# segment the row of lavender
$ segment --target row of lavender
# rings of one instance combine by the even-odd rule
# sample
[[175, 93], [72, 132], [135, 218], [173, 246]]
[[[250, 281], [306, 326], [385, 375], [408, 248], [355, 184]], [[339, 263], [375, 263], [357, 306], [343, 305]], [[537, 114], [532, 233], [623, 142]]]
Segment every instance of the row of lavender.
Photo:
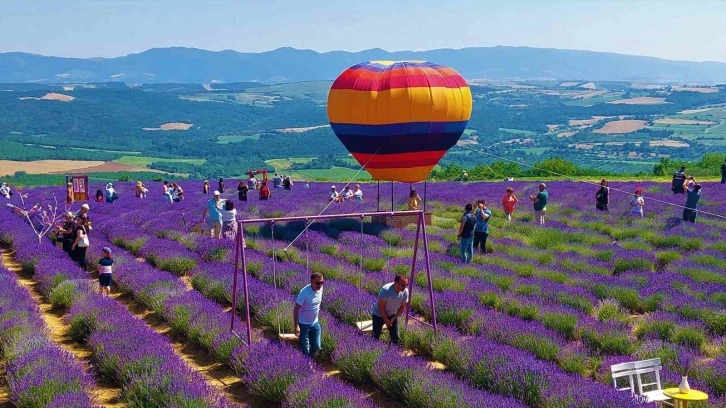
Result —
[[[254, 286], [250, 299], [258, 319], [267, 324], [285, 331], [292, 330], [288, 309], [292, 307], [290, 293], [299, 290], [307, 281], [309, 274], [306, 269], [289, 262], [280, 262], [277, 269], [282, 286], [289, 291], [285, 294], [269, 295], [270, 287], [265, 291], [262, 287]], [[184, 259], [196, 263], [203, 259], [224, 259], [231, 248], [230, 243], [202, 239], [193, 246], [197, 254], [176, 243], [146, 236], [136, 228], [121, 230], [117, 239], [154, 259], [177, 260]], [[343, 321], [350, 323], [367, 318], [368, 311], [375, 300], [373, 296], [362, 293], [349, 284], [333, 279], [340, 276], [329, 272], [338, 268], [325, 268], [329, 284], [326, 289], [325, 308]], [[333, 353], [333, 361], [350, 377], [359, 381], [374, 380], [372, 364], [377, 361], [378, 355], [372, 355], [370, 340], [366, 339], [362, 342], [346, 340], [343, 353], [338, 346], [333, 352], [331, 344], [335, 339], [324, 341], [323, 353]], [[211, 264], [194, 273], [193, 281], [196, 287], [222, 301], [229, 301], [231, 294], [229, 290], [231, 270], [229, 265]], [[524, 392], [512, 384], [513, 377], [501, 377], [501, 382], [495, 386], [485, 386], [485, 388], [517, 397], [535, 406], [547, 397], [551, 406], [561, 406], [563, 399], [572, 399], [571, 395], [554, 395], [546, 397], [548, 386], [534, 391]], [[598, 404], [634, 404], [629, 396], [615, 393], [608, 388], [589, 382], [583, 382], [593, 390], [586, 397], [582, 397], [582, 384], [577, 394], [583, 401], [581, 407], [593, 403], [592, 398], [598, 397]], [[259, 277], [270, 284], [274, 283], [269, 261], [264, 255], [250, 251], [248, 267]], [[170, 229], [168, 224], [152, 222], [142, 223], [137, 219], [143, 229], [152, 231], [159, 236], [171, 236], [184, 241], [184, 236]], [[567, 376], [560, 372], [561, 378], [547, 378], [553, 387], [559, 387], [558, 382], [571, 383], [577, 377]], [[358, 357], [353, 364], [346, 364], [347, 358], [351, 352], [368, 354], [367, 358]], [[390, 275], [378, 274], [378, 282], [369, 288], [379, 287]], [[177, 261], [171, 261], [163, 266], [180, 273], [187, 271], [173, 268]], [[319, 255], [312, 259], [313, 265], [320, 265]], [[162, 213], [160, 218], [168, 220], [173, 214]], [[457, 374], [467, 378], [468, 367]], [[360, 351], [347, 350], [351, 344]], [[335, 337], [340, 329], [327, 336]], [[249, 240], [250, 247], [255, 246], [255, 242]], [[129, 219], [135, 218], [133, 214], [128, 214]], [[506, 347], [501, 352], [512, 351]], [[304, 238], [302, 245], [309, 245]], [[281, 303], [290, 307], [281, 307]]]
[[[611, 363], [643, 358], [661, 357], [667, 365], [664, 377], [671, 386], [678, 383], [680, 373], [694, 373], [697, 380], [713, 396], [724, 396], [724, 349], [717, 349], [724, 339], [717, 319], [724, 317], [714, 309], [701, 309], [701, 316], [714, 316], [716, 324], [706, 325], [696, 320], [663, 312], [649, 314], [637, 324], [635, 332], [641, 343], [636, 342], [630, 334], [631, 329], [626, 323], [608, 317], [619, 313], [619, 305], [610, 298], [608, 292], [598, 293], [606, 285], [604, 277], [585, 285], [592, 293], [585, 290], [575, 291], [568, 285], [539, 278], [517, 279], [517, 275], [508, 269], [496, 267], [459, 266], [449, 256], [433, 256], [434, 263], [449, 266], [435, 271], [434, 288], [443, 292], [438, 296], [437, 312], [440, 320], [454, 325], [465, 334], [484, 335], [493, 340], [532, 352], [542, 359], [557, 362], [563, 370], [585, 374], [600, 367], [601, 377], [608, 382], [603, 373], [608, 371]], [[374, 293], [386, 277], [375, 273], [360, 276], [355, 265], [340, 265], [340, 261], [327, 255], [315, 254], [308, 258], [313, 268], [352, 282], [361, 282], [361, 287]], [[313, 252], [331, 252], [331, 240], [317, 235], [310, 245]], [[413, 306], [425, 315], [429, 309], [422, 297], [414, 297]], [[669, 299], [661, 296], [658, 300], [668, 309], [672, 307]], [[483, 306], [493, 308], [505, 314], [488, 312]], [[337, 241], [344, 244], [347, 238], [342, 232]], [[661, 282], [671, 277], [665, 274], [656, 277]], [[409, 266], [394, 262], [393, 268]], [[601, 365], [599, 359], [613, 354]], [[420, 278], [419, 283], [426, 283], [423, 274], [419, 273]], [[369, 236], [365, 246], [374, 246]], [[715, 353], [718, 358], [710, 359], [709, 353]], [[713, 344], [717, 347], [715, 351], [708, 348]], [[348, 302], [347, 307], [356, 308]]]
[[11, 401], [17, 408], [36, 407], [52, 407], [57, 408], [90, 407], [95, 406], [89, 394], [94, 385], [92, 376], [87, 373], [82, 364], [71, 354], [63, 350], [49, 339], [48, 330], [42, 318], [38, 305], [26, 289], [19, 285], [14, 273], [0, 266], [0, 357], [7, 361], [6, 372]]
[[[183, 406], [208, 407], [230, 407], [234, 406], [207, 385], [199, 374], [190, 369], [179, 356], [175, 354], [168, 339], [156, 333], [141, 320], [135, 317], [117, 301], [95, 294], [85, 273], [69, 260], [64, 252], [52, 246], [50, 242], [38, 242], [29, 227], [23, 220], [8, 212], [0, 212], [0, 222], [4, 227], [2, 234], [2, 242], [13, 245], [16, 260], [27, 270], [33, 273], [33, 279], [37, 281], [42, 292], [57, 305], [71, 306], [65, 318], [70, 326], [72, 336], [78, 341], [87, 342], [91, 349], [101, 375], [112, 377], [122, 388], [121, 398], [133, 407], [156, 406], [160, 407]], [[56, 383], [31, 375], [40, 389], [51, 388]], [[79, 403], [71, 406], [87, 406]]]
[[[386, 350], [385, 345], [372, 343], [369, 338], [361, 338], [355, 328], [341, 325], [332, 317], [323, 312], [321, 319], [325, 332], [323, 354], [330, 355], [335, 350], [334, 364], [351, 379], [358, 382], [373, 381], [390, 395], [413, 407], [446, 406], [456, 407], [469, 406], [514, 407], [520, 406], [516, 401], [491, 395], [474, 389], [450, 375], [432, 370], [424, 360], [401, 356], [401, 349]], [[170, 240], [153, 238], [139, 231], [139, 227], [119, 228], [117, 223], [100, 222], [100, 229], [109, 236], [114, 236], [117, 244], [134, 249], [157, 265], [180, 274], [187, 272], [188, 265], [199, 263], [201, 259], [178, 243]], [[271, 286], [252, 279], [251, 300], [256, 318], [270, 328], [277, 327], [276, 322], [280, 315], [289, 315], [293, 305], [289, 293], [275, 289]], [[217, 279], [231, 278], [230, 266], [208, 263], [200, 265], [200, 273], [193, 276], [194, 287], [225, 304], [230, 302], [231, 285], [223, 289]], [[267, 358], [265, 377], [295, 377], [309, 371], [309, 362], [300, 362], [304, 357], [296, 350], [294, 358], [286, 353], [281, 353], [281, 360]], [[222, 317], [221, 306], [211, 307], [207, 305], [209, 314], [218, 309], [218, 316]], [[170, 302], [166, 299], [158, 305], [167, 309]], [[324, 400], [335, 393], [327, 390], [325, 399], [322, 395], [317, 399]], [[292, 330], [287, 316], [284, 330]], [[210, 271], [214, 279], [201, 271]], [[378, 373], [376, 377], [371, 376], [374, 370]], [[361, 353], [367, 354], [366, 358], [361, 358]], [[151, 286], [143, 283], [142, 288]], [[178, 281], [169, 285], [179, 285]]]
[[[321, 368], [297, 351], [285, 344], [271, 343], [258, 331], [253, 332], [253, 347], [249, 349], [234, 335], [229, 332], [229, 314], [224, 312], [224, 307], [207, 298], [197, 291], [189, 290], [177, 276], [136, 260], [135, 256], [100, 239], [97, 234], [96, 243], [108, 246], [114, 250], [117, 266], [115, 272], [116, 281], [122, 291], [130, 293], [143, 304], [163, 317], [172, 328], [206, 349], [219, 361], [232, 367], [241, 377], [251, 392], [268, 400], [290, 408], [338, 406], [353, 407], [374, 407], [373, 402], [363, 396], [359, 391], [332, 377], [325, 376]], [[113, 224], [103, 220], [98, 223], [98, 232], [105, 235], [113, 231]], [[237, 334], [246, 339], [243, 323], [236, 319]], [[158, 257], [156, 262], [163, 262], [164, 257]]]

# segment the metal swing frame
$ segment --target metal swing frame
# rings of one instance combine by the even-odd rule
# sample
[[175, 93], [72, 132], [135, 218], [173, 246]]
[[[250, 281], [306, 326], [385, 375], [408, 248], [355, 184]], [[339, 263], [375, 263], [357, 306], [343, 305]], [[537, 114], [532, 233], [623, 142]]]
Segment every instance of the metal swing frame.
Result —
[[[393, 217], [400, 215], [417, 215], [417, 226], [409, 282], [409, 302], [406, 309], [405, 325], [408, 325], [409, 319], [417, 321], [433, 328], [434, 333], [438, 333], [433, 285], [431, 272], [429, 248], [424, 215], [424, 210], [414, 211], [370, 212], [311, 216], [287, 217], [237, 220], [238, 228], [235, 240], [235, 263], [232, 293], [232, 306], [230, 322], [230, 332], [241, 340], [245, 346], [252, 347], [252, 333], [249, 295], [248, 276], [244, 242], [244, 225], [285, 222], [294, 221], [305, 221], [307, 231], [309, 221], [325, 219], [354, 218], [360, 218], [362, 224], [364, 217], [385, 215]], [[410, 300], [413, 294], [419, 242], [422, 237], [426, 271], [428, 282], [429, 299], [431, 304], [431, 323], [412, 315], [410, 308]], [[239, 281], [240, 257], [242, 266], [242, 282], [244, 293], [244, 307], [246, 319], [245, 324], [247, 331], [246, 339], [242, 338], [235, 330], [235, 320], [237, 300], [237, 292]]]

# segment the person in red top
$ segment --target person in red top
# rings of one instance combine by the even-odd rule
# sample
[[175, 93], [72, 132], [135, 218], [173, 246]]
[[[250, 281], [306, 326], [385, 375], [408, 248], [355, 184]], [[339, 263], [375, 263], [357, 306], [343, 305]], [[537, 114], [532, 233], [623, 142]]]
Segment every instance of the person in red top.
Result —
[[506, 217], [511, 222], [511, 218], [514, 212], [515, 206], [518, 202], [518, 199], [514, 193], [513, 189], [509, 186], [506, 190], [507, 193], [503, 196], [502, 201], [502, 207]]
[[270, 190], [267, 184], [267, 182], [263, 182], [259, 192], [259, 199], [262, 200], [267, 200], [269, 199], [271, 195]]

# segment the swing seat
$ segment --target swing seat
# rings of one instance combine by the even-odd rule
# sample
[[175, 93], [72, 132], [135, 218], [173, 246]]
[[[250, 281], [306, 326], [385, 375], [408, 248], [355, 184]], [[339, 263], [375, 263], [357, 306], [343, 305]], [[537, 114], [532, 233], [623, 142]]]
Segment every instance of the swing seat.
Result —
[[297, 343], [299, 341], [299, 337], [295, 336], [295, 334], [291, 333], [278, 333], [278, 337], [280, 341], [284, 341]]
[[[360, 321], [356, 323], [358, 330], [364, 333], [368, 333], [372, 332], [372, 327], [373, 323], [372, 320], [368, 320], [364, 321]], [[382, 330], [387, 330], [387, 326], [385, 325], [384, 324]]]

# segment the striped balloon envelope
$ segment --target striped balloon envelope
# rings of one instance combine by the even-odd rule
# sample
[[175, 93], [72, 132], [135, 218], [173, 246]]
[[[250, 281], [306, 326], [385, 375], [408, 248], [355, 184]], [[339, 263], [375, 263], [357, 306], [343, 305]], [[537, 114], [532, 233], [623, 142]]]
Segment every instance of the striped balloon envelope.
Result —
[[455, 145], [466, 127], [472, 111], [472, 96], [466, 81], [452, 68], [424, 61], [372, 61], [354, 65], [342, 73], [334, 82], [329, 93], [327, 107], [329, 120], [333, 131], [358, 162], [377, 180], [388, 180], [412, 183], [425, 180], [444, 154]]

